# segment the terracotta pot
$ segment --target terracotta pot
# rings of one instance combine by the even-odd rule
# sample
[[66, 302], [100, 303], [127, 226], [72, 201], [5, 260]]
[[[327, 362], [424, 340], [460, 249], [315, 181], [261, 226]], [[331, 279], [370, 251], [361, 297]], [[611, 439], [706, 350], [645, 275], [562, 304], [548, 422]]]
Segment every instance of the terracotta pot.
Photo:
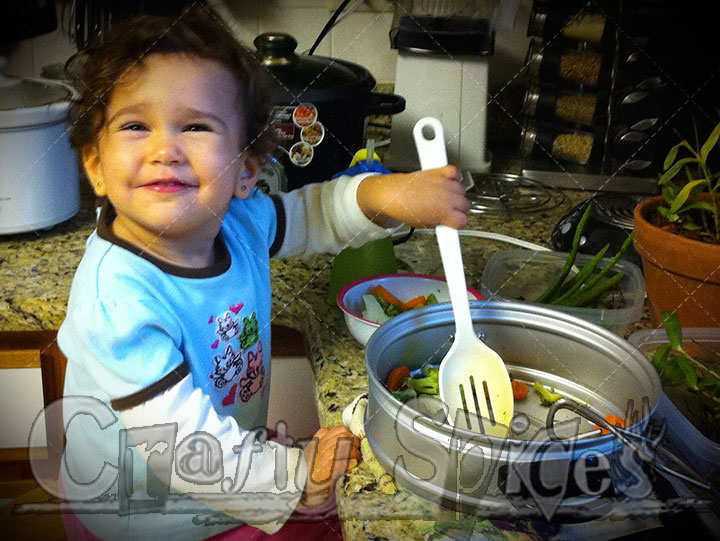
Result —
[[634, 247], [642, 259], [646, 288], [651, 309], [651, 318], [654, 326], [661, 326], [660, 311], [675, 311], [682, 327], [720, 327], [720, 245], [706, 243], [689, 239], [652, 225], [649, 220], [664, 200], [660, 195], [642, 201], [634, 208]]

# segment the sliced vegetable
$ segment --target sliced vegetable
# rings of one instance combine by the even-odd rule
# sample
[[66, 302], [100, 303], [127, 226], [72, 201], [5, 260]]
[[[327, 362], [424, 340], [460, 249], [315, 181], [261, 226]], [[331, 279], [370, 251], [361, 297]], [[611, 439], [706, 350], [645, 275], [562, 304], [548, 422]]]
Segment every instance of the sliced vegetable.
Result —
[[378, 301], [373, 295], [365, 294], [363, 298], [365, 305], [365, 309], [362, 313], [362, 317], [366, 319], [380, 324], [384, 323], [391, 318], [387, 315]]
[[405, 366], [397, 366], [391, 370], [386, 379], [386, 387], [389, 391], [393, 392], [399, 390], [401, 386], [403, 378], [410, 378], [410, 373], [409, 368]]
[[428, 394], [435, 395], [439, 394], [439, 382], [437, 376], [431, 376], [416, 378], [409, 378], [404, 381], [408, 387], [414, 389], [419, 394]]
[[514, 400], [522, 400], [526, 398], [529, 391], [528, 387], [525, 383], [518, 381], [513, 380], [511, 382]]
[[402, 302], [389, 292], [381, 285], [377, 285], [374, 289], [374, 292], [377, 294], [387, 303], [398, 307], [402, 307]]
[[545, 388], [540, 382], [536, 381], [533, 385], [533, 390], [540, 398], [541, 404], [548, 407], [553, 403], [562, 397], [562, 395], [558, 393], [554, 393], [554, 388], [549, 389]]
[[588, 204], [576, 228], [571, 248], [560, 275], [535, 302], [544, 303], [556, 297], [560, 290], [565, 280], [573, 266], [575, 258], [577, 254], [584, 226], [588, 219], [591, 211], [592, 205]]
[[410, 388], [405, 388], [391, 393], [393, 396], [402, 402], [407, 402], [413, 398], [417, 397], [417, 393], [414, 389]]
[[576, 228], [571, 249], [558, 278], [537, 298], [535, 302], [555, 305], [581, 307], [586, 306], [594, 302], [606, 291], [615, 285], [623, 277], [621, 272], [609, 278], [604, 277], [612, 269], [622, 255], [632, 243], [632, 234], [628, 235], [618, 251], [605, 265], [599, 272], [595, 272], [597, 265], [610, 246], [606, 245], [599, 251], [572, 277], [568, 279], [569, 272], [573, 266], [578, 251], [583, 229], [592, 208], [592, 204], [588, 204]]
[[[621, 428], [625, 428], [626, 424], [624, 419], [616, 416], [612, 414], [604, 415], [604, 420], [610, 424], [616, 427]], [[609, 434], [609, 431], [595, 424], [593, 427], [595, 429], [600, 429], [602, 435]]]
[[439, 302], [433, 292], [427, 296], [425, 304], [428, 305], [436, 304]]
[[421, 295], [414, 298], [404, 303], [402, 303], [401, 308], [404, 310], [408, 310], [419, 306], [423, 306], [426, 304], [426, 300], [425, 296]]

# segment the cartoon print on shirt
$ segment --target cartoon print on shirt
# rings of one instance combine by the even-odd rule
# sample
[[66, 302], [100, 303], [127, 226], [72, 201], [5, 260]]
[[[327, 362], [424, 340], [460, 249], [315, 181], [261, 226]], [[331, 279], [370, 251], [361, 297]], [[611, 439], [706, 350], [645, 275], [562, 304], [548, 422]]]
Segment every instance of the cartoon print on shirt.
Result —
[[240, 334], [240, 324], [238, 319], [233, 317], [232, 313], [229, 311], [216, 319], [217, 328], [216, 329], [216, 334], [225, 342], [226, 342]]
[[221, 356], [217, 355], [213, 356], [213, 371], [209, 376], [217, 389], [221, 389], [234, 379], [241, 372], [243, 364], [242, 359], [242, 351], [235, 351], [231, 344], [227, 344]]
[[262, 362], [263, 358], [262, 351], [262, 344], [259, 340], [256, 352], [247, 352], [247, 366], [245, 376], [240, 379], [239, 384], [239, 397], [242, 402], [248, 402], [253, 395], [262, 389], [264, 391], [263, 385], [265, 369]]
[[253, 346], [259, 339], [259, 330], [257, 317], [255, 311], [253, 311], [250, 317], [242, 317], [242, 331], [238, 339], [239, 347], [242, 350], [246, 350]]

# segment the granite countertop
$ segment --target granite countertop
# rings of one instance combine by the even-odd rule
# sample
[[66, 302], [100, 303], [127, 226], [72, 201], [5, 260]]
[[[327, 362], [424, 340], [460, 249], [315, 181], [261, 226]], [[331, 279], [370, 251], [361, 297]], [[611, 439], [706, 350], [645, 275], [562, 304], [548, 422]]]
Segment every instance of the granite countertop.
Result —
[[[341, 423], [341, 411], [353, 398], [367, 390], [367, 378], [363, 357], [364, 350], [350, 335], [344, 323], [341, 311], [327, 299], [327, 289], [332, 266], [332, 256], [318, 255], [307, 258], [292, 258], [271, 261], [271, 274], [273, 289], [273, 322], [294, 327], [303, 333], [316, 377], [316, 392], [321, 425], [329, 426]], [[74, 218], [48, 231], [0, 237], [0, 281], [4, 284], [0, 307], [0, 331], [56, 330], [62, 321], [74, 271], [83, 253], [86, 239], [94, 227], [93, 197], [85, 192], [82, 211]], [[363, 463], [345, 477], [338, 487], [338, 509], [344, 520], [344, 532], [347, 539], [423, 539], [433, 536], [433, 506], [403, 491], [391, 497], [379, 492], [374, 476]], [[588, 197], [588, 193], [565, 191], [563, 203], [553, 209], [510, 216], [470, 215], [469, 229], [480, 229], [504, 234], [547, 246], [552, 226], [574, 205]], [[443, 276], [443, 271], [434, 236], [415, 234], [408, 242], [394, 247], [400, 270]], [[477, 238], [461, 237], [468, 286], [479, 290], [484, 265], [494, 252], [511, 247], [505, 243]], [[387, 520], [407, 504], [422, 510], [429, 520]]]

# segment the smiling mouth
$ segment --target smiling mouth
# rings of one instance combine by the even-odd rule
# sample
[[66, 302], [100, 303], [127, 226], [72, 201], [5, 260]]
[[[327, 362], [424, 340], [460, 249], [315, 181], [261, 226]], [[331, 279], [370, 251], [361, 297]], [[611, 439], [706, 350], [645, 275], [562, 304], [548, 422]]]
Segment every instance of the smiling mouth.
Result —
[[149, 190], [159, 192], [176, 192], [182, 190], [191, 189], [195, 187], [176, 178], [169, 178], [167, 179], [157, 179], [143, 185], [142, 187]]

